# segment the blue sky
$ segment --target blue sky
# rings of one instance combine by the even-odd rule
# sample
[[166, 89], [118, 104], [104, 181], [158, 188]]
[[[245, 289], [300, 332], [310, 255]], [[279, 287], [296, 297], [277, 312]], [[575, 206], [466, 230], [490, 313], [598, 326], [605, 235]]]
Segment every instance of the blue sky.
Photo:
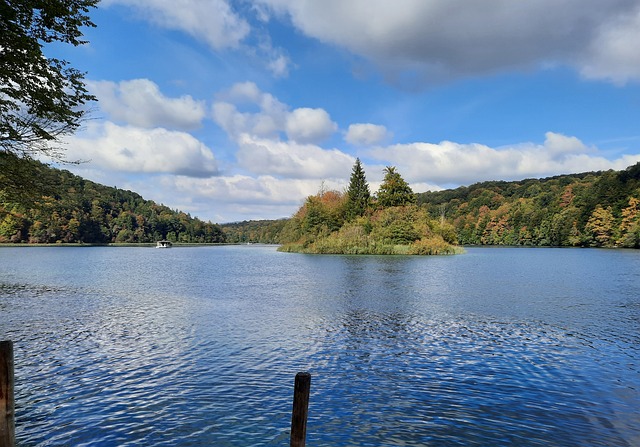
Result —
[[145, 197], [213, 222], [290, 217], [308, 196], [323, 188], [345, 190], [356, 156], [362, 160], [372, 192], [378, 188], [384, 166], [394, 165], [416, 192], [460, 186], [486, 180], [512, 180], [597, 170], [621, 169], [640, 161], [640, 0], [485, 0], [347, 0], [103, 0], [90, 15], [98, 27], [86, 30], [87, 45], [75, 48], [57, 46], [46, 49], [48, 55], [65, 58], [86, 74], [89, 89], [99, 100], [82, 130], [66, 141], [67, 157], [88, 162], [63, 167], [99, 183], [136, 191]]

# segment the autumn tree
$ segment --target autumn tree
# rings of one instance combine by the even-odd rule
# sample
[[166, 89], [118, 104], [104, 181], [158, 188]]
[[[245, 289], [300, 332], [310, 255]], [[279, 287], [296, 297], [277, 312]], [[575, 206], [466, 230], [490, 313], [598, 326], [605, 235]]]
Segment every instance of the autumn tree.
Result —
[[404, 206], [416, 203], [416, 197], [408, 184], [396, 170], [396, 168], [392, 166], [388, 166], [384, 169], [385, 177], [377, 193], [378, 204], [382, 207]]
[[349, 220], [359, 216], [362, 216], [368, 208], [370, 200], [370, 192], [366, 177], [359, 158], [357, 158], [352, 170], [349, 186], [347, 192], [346, 213], [346, 218]]
[[622, 210], [622, 220], [620, 226], [621, 236], [619, 242], [623, 247], [636, 248], [640, 246], [640, 200], [633, 196], [629, 198], [627, 207]]
[[592, 213], [585, 227], [585, 231], [592, 237], [592, 245], [599, 246], [610, 246], [613, 242], [614, 218], [610, 208], [604, 208], [598, 204]]
[[73, 133], [80, 125], [86, 112], [84, 105], [95, 99], [87, 90], [84, 83], [84, 73], [70, 67], [68, 61], [46, 56], [43, 51], [45, 46], [53, 43], [77, 46], [85, 43], [81, 28], [94, 26], [88, 15], [89, 9], [95, 7], [99, 0], [13, 0], [0, 2], [0, 153], [13, 154], [21, 158], [42, 154], [55, 159], [64, 159], [63, 155], [56, 143], [61, 137]]

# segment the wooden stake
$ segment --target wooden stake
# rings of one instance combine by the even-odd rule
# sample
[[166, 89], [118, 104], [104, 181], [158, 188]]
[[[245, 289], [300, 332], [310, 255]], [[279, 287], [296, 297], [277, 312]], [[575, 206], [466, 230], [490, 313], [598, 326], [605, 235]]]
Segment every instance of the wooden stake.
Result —
[[10, 341], [0, 341], [0, 447], [15, 447], [15, 424], [14, 413], [15, 409], [14, 394], [14, 370], [13, 343]]
[[294, 394], [292, 414], [291, 430], [290, 447], [305, 447], [306, 439], [306, 430], [311, 380], [311, 375], [307, 372], [298, 372], [295, 378]]

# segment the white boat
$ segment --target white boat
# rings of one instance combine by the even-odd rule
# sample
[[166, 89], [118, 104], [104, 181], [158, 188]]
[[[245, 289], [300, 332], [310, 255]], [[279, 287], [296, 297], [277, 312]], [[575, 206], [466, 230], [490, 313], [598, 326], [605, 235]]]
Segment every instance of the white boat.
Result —
[[160, 240], [162, 241], [157, 241], [156, 248], [171, 248], [172, 246], [172, 242], [167, 240]]

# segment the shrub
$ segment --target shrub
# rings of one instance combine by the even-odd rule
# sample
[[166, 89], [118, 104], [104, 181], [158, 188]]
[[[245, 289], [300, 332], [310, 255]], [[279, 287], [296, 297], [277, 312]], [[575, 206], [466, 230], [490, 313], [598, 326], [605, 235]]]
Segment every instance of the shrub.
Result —
[[455, 254], [459, 252], [459, 249], [447, 243], [439, 234], [435, 236], [421, 239], [413, 243], [409, 246], [408, 253], [414, 255], [434, 255]]

